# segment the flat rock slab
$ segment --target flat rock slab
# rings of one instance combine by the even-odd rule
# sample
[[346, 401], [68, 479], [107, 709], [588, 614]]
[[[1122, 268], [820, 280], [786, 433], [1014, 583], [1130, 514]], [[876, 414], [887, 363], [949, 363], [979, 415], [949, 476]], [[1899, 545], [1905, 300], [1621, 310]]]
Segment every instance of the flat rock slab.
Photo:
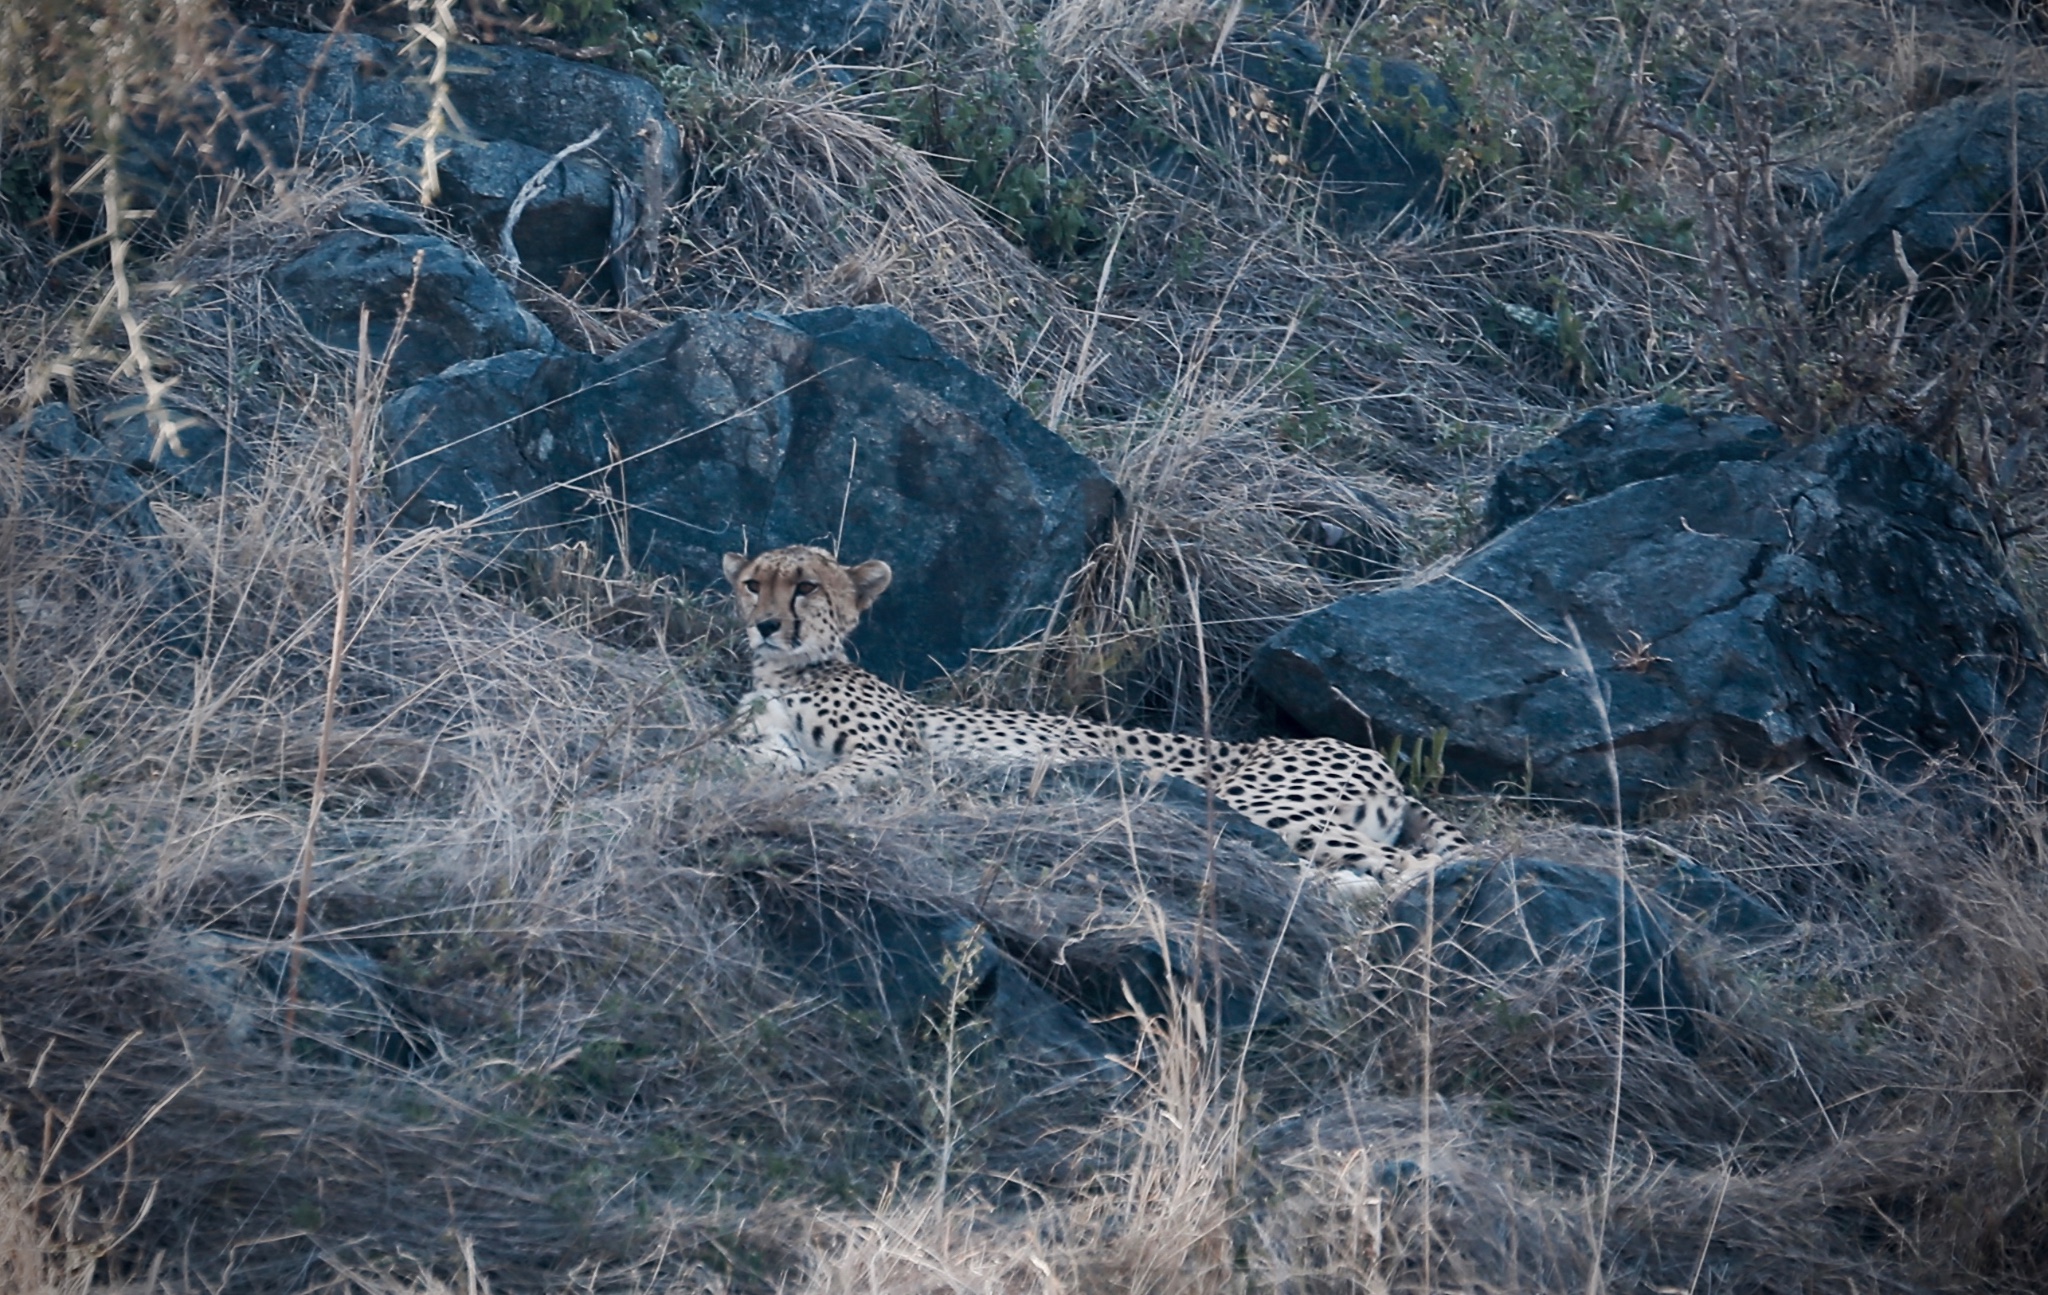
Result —
[[962, 664], [970, 650], [1012, 640], [1039, 628], [1120, 507], [1120, 494], [1101, 471], [893, 307], [831, 308], [788, 316], [708, 313], [689, 316], [607, 358], [523, 350], [455, 366], [396, 395], [384, 408], [391, 465], [385, 481], [408, 521], [466, 521], [488, 556], [555, 539], [580, 538], [645, 570], [677, 574], [700, 588], [719, 584], [721, 553], [807, 542], [840, 552], [848, 562], [883, 557], [896, 570], [895, 582], [856, 636], [864, 664], [889, 678], [915, 683]]
[[[1411, 587], [1352, 597], [1305, 617], [1267, 643], [1255, 665], [1257, 681], [1310, 730], [1370, 744], [1447, 729], [1446, 767], [1478, 788], [1504, 785], [1610, 811], [1609, 736], [1626, 811], [1741, 769], [1774, 769], [1846, 755], [1854, 744], [1881, 757], [1946, 750], [1983, 751], [1988, 736], [2030, 749], [2038, 741], [2047, 689], [2037, 640], [2014, 594], [1973, 493], [1946, 465], [1893, 430], [1869, 426], [1775, 452], [1751, 419], [1703, 418], [1657, 408], [1591, 413], [1563, 438], [1503, 471], [1494, 503], [1505, 528], [1446, 573]], [[1662, 454], [1637, 453], [1643, 439], [1662, 439]]]
[[1550, 441], [1509, 462], [1498, 471], [1490, 491], [1486, 513], [1487, 537], [1551, 506], [1576, 504], [1638, 481], [1703, 471], [1720, 462], [1762, 460], [1786, 448], [1783, 431], [1762, 418], [1741, 414], [1691, 415], [1670, 405], [1649, 405], [1594, 411], [1574, 421]]

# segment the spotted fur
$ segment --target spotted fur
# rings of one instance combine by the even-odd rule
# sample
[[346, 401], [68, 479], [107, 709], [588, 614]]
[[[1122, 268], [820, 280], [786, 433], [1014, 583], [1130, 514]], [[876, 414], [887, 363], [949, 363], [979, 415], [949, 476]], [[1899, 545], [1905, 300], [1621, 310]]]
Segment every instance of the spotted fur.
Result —
[[796, 545], [749, 558], [728, 553], [723, 560], [752, 649], [754, 688], [743, 701], [743, 739], [752, 758], [792, 773], [812, 775], [841, 795], [894, 772], [914, 753], [983, 765], [1040, 766], [1107, 758], [1134, 760], [1155, 776], [1181, 776], [1213, 792], [1221, 802], [1272, 831], [1316, 864], [1382, 883], [1469, 848], [1461, 833], [1405, 793], [1388, 762], [1379, 753], [1328, 738], [1222, 742], [1065, 716], [924, 705], [846, 660], [845, 639], [892, 580], [889, 566], [878, 560], [847, 568], [820, 549]]

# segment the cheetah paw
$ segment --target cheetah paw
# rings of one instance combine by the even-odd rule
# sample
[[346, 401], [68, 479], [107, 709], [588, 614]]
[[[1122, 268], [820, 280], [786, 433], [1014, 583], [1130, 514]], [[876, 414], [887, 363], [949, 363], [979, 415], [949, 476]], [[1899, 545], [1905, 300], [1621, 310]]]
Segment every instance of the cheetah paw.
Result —
[[1376, 877], [1349, 869], [1325, 869], [1322, 874], [1332, 893], [1338, 898], [1354, 904], [1363, 905], [1375, 903], [1384, 897], [1386, 890], [1384, 883]]
[[809, 784], [823, 792], [834, 801], [843, 802], [856, 798], [860, 790], [858, 783], [854, 777], [827, 772], [808, 779]]

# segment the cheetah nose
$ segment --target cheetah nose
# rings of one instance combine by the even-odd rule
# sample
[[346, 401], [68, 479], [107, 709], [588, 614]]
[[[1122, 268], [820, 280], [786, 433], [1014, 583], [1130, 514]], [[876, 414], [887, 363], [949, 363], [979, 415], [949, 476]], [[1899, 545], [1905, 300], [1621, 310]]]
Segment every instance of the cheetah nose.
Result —
[[758, 621], [754, 628], [763, 639], [770, 638], [780, 627], [781, 621], [773, 619]]

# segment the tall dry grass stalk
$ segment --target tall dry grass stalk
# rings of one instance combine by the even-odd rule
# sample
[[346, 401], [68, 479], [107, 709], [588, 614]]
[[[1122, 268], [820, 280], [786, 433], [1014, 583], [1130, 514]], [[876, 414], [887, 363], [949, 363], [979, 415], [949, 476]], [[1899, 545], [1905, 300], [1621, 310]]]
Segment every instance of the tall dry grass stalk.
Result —
[[[1685, 935], [1707, 1013], [1687, 1049], [1566, 967], [1495, 979], [1390, 958], [1358, 918], [1194, 815], [1143, 797], [987, 785], [938, 769], [851, 805], [740, 777], [716, 739], [740, 670], [710, 606], [566, 551], [524, 592], [473, 582], [461, 533], [401, 531], [362, 476], [375, 383], [307, 338], [266, 282], [359, 189], [348, 182], [226, 206], [175, 246], [121, 259], [153, 373], [248, 451], [207, 495], [155, 494], [163, 542], [145, 547], [91, 527], [62, 466], [0, 441], [0, 945], [9, 991], [0, 1088], [18, 1142], [50, 1149], [37, 1177], [0, 1178], [1, 1270], [37, 1293], [151, 1273], [190, 1289], [516, 1292], [1023, 1291], [1550, 1292], [1576, 1289], [2035, 1292], [2044, 1270], [2045, 817], [2021, 790], [1954, 775], [1906, 788], [1866, 775], [1840, 794], [1764, 784], [1647, 828], [1593, 835], [1504, 801], [1483, 807], [1503, 848], [1643, 874], [1681, 857], [1713, 867], [1794, 920], [1793, 933], [1756, 945]], [[1530, 117], [1527, 166], [1479, 177], [1457, 219], [1348, 239], [1319, 227], [1312, 197], [1213, 147], [1210, 202], [1146, 171], [1105, 199], [1115, 254], [1074, 278], [1029, 262], [983, 210], [872, 117], [859, 92], [760, 68], [699, 67], [669, 84], [699, 165], [662, 295], [591, 335], [617, 341], [681, 305], [896, 301], [1113, 465], [1132, 510], [1071, 591], [1066, 627], [958, 684], [992, 700], [1101, 705], [1189, 728], [1230, 728], [1250, 653], [1277, 622], [1377, 577], [1328, 565], [1326, 523], [1378, 528], [1396, 569], [1456, 546], [1472, 482], [1571, 404], [1687, 381], [1706, 291], [1683, 256], [1574, 223], [1564, 189], [1569, 132]], [[771, 937], [771, 913], [791, 900], [968, 915], [1043, 987], [1145, 949], [1259, 990], [1254, 1024], [1227, 1032], [1190, 1007], [1131, 1025], [1120, 1001], [1089, 1008], [1130, 1041], [1122, 1080], [1047, 1086], [1001, 1056], [961, 993], [945, 1029], [853, 1006]], [[1140, 83], [1191, 109], [1189, 49], [1151, 40], [1183, 7], [1090, 1], [1046, 9], [1043, 116]], [[86, 419], [145, 384], [125, 336], [66, 348], [70, 321], [115, 322], [113, 281], [91, 275], [75, 300], [44, 293], [0, 313], [7, 374], [54, 373]], [[77, 48], [138, 87], [176, 76], [188, 6], [121, 8], [156, 44]], [[88, 74], [21, 53], [98, 13], [12, 6], [0, 57], [55, 104]], [[1562, 295], [1599, 319], [1580, 369], [1502, 330], [1499, 303], [1552, 310]], [[905, 9], [904, 50], [964, 28], [1001, 34], [962, 63], [1023, 42], [1021, 9]], [[3, 396], [21, 404], [57, 388], [22, 376]], [[45, 254], [10, 232], [0, 268]], [[132, 579], [144, 558], [178, 580]]]
[[334, 750], [335, 729], [344, 662], [350, 639], [350, 615], [359, 531], [371, 456], [378, 427], [382, 393], [414, 305], [420, 259], [415, 256], [413, 284], [406, 291], [383, 353], [373, 361], [370, 348], [370, 313], [367, 306], [360, 311], [356, 365], [348, 412], [347, 467], [341, 495], [342, 519], [330, 634], [306, 830], [299, 849], [295, 902], [284, 993], [285, 1011], [284, 1030], [287, 1058], [294, 1041], [317, 840]]
[[76, 1212], [75, 1201], [68, 1210], [60, 1209], [55, 1227], [45, 1221], [44, 1207], [48, 1194], [38, 1191], [26, 1152], [10, 1146], [0, 1153], [0, 1287], [25, 1295], [90, 1295], [97, 1257], [89, 1248], [63, 1244], [62, 1235], [67, 1219]]
[[433, 51], [423, 78], [429, 98], [426, 120], [404, 131], [404, 138], [420, 142], [421, 162], [417, 185], [420, 204], [431, 207], [440, 196], [439, 162], [448, 155], [444, 139], [465, 129], [452, 100], [448, 83], [450, 46], [459, 39], [452, 0], [408, 0], [408, 6], [415, 16], [406, 50], [409, 54], [425, 46]]
[[33, 374], [28, 399], [38, 399], [53, 377], [69, 377], [80, 364], [110, 358], [100, 329], [111, 315], [123, 330], [117, 362], [139, 385], [156, 442], [152, 457], [178, 448], [179, 423], [164, 399], [177, 378], [166, 375], [142, 324], [131, 263], [136, 224], [157, 213], [140, 207], [126, 182], [126, 137], [142, 123], [175, 126], [194, 86], [220, 86], [231, 72], [231, 61], [223, 49], [221, 14], [213, 0], [118, 0], [84, 5], [26, 0], [0, 17], [0, 143], [17, 148], [32, 142], [47, 150], [49, 197], [45, 221], [53, 233], [67, 212], [79, 212], [79, 199], [97, 197], [101, 228], [85, 245], [66, 249], [73, 256], [104, 242], [108, 252], [108, 279], [102, 298], [77, 327], [69, 352]]
[[949, 1202], [935, 1196], [905, 1194], [885, 1201], [871, 1216], [827, 1221], [832, 1240], [801, 1289], [811, 1295], [853, 1295], [857, 1292], [1012, 1292], [1023, 1295], [1114, 1289], [1141, 1295], [1238, 1290], [1240, 1277], [1233, 1231], [1244, 1111], [1227, 1093], [1216, 1042], [1203, 1022], [1204, 1007], [1183, 1001], [1170, 1019], [1146, 1019], [1140, 1060], [1145, 1079], [1142, 1099], [1110, 1131], [1120, 1166], [1091, 1180], [1069, 1197], [1016, 1220], [975, 1201]]

